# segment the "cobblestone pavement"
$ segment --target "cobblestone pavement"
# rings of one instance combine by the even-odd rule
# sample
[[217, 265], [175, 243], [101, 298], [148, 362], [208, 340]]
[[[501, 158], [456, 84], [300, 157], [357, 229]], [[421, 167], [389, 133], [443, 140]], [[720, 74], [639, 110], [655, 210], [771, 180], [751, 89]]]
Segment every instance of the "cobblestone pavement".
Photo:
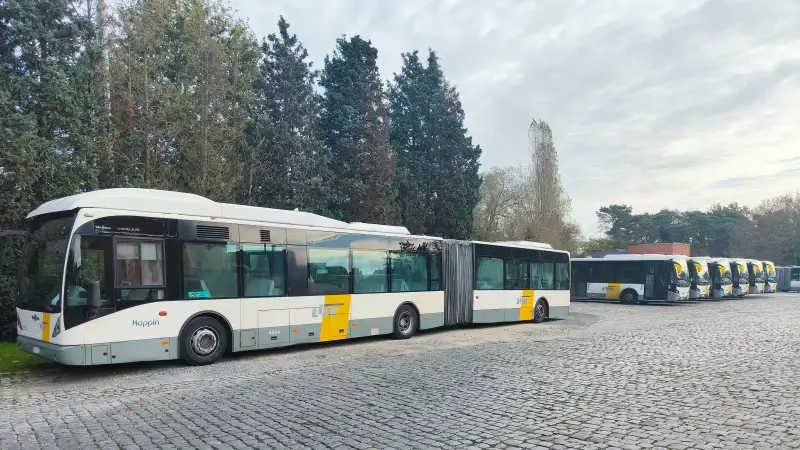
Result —
[[569, 319], [539, 325], [523, 324], [478, 327], [421, 334], [407, 341], [376, 339], [230, 357], [220, 364], [199, 368], [184, 367], [177, 363], [62, 370], [25, 379], [0, 378], [0, 449], [31, 448], [115, 449], [230, 448], [500, 448], [667, 448], [800, 448], [800, 358], [800, 295], [777, 294], [736, 300], [669, 306], [625, 306], [616, 304], [574, 303]]

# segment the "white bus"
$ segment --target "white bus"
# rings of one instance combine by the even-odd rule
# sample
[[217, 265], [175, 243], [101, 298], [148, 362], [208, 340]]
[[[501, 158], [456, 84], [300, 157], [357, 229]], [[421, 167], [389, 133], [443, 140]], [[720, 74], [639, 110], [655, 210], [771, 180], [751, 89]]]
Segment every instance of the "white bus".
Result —
[[732, 275], [733, 287], [733, 297], [745, 297], [749, 292], [750, 277], [748, 267], [748, 260], [743, 258], [729, 258]]
[[193, 365], [215, 363], [224, 353], [387, 334], [408, 339], [418, 330], [472, 322], [540, 321], [569, 314], [569, 254], [537, 243], [481, 243], [412, 235], [403, 227], [343, 222], [308, 213], [219, 203], [193, 194], [139, 189], [109, 189], [75, 195], [44, 203], [28, 215], [30, 225], [23, 256], [17, 312], [18, 345], [26, 351], [66, 365], [87, 365], [177, 359]]
[[747, 264], [749, 283], [748, 282], [749, 290], [748, 289], [749, 294], [762, 294], [765, 290], [765, 276], [763, 268], [763, 262], [758, 260], [748, 259]]
[[575, 258], [571, 259], [572, 269], [572, 299], [581, 300], [594, 299], [617, 300], [624, 304], [655, 302], [673, 302], [689, 299], [690, 281], [686, 257], [680, 256], [653, 254], [614, 254], [599, 258]]
[[732, 278], [731, 265], [730, 261], [726, 258], [710, 257], [708, 259], [709, 269], [712, 281], [711, 294], [711, 298], [725, 298], [733, 296], [733, 282]]
[[689, 299], [698, 299], [709, 298], [711, 295], [711, 277], [709, 269], [708, 258], [706, 257], [690, 257], [688, 260], [689, 273], [690, 277], [690, 290]]
[[765, 282], [764, 293], [773, 293], [777, 292], [777, 275], [776, 268], [775, 264], [771, 261], [762, 261], [763, 267], [763, 273]]

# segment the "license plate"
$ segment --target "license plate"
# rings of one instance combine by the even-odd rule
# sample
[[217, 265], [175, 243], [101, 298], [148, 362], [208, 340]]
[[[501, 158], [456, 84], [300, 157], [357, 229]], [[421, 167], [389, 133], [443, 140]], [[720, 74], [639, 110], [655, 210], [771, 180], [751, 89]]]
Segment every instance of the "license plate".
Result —
[[38, 354], [40, 353], [40, 349], [38, 347], [34, 346], [33, 348], [32, 346], [32, 351], [34, 354]]

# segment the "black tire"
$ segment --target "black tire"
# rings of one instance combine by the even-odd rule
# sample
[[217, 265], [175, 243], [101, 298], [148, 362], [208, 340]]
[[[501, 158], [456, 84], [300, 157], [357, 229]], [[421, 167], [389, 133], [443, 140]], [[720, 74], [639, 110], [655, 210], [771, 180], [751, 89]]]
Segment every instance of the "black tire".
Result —
[[211, 364], [219, 360], [223, 356], [227, 349], [228, 343], [228, 336], [225, 327], [216, 319], [209, 317], [197, 317], [189, 322], [185, 327], [180, 337], [180, 355], [182, 360], [187, 364], [197, 366]]
[[620, 298], [620, 302], [623, 304], [635, 304], [638, 300], [638, 293], [631, 289], [626, 289], [621, 293]]
[[533, 310], [533, 317], [532, 321], [535, 323], [542, 323], [548, 317], [547, 310], [547, 305], [545, 299], [540, 299], [536, 301]]
[[400, 306], [394, 315], [393, 336], [398, 339], [407, 339], [413, 336], [417, 331], [419, 324], [419, 319], [416, 310], [408, 304]]

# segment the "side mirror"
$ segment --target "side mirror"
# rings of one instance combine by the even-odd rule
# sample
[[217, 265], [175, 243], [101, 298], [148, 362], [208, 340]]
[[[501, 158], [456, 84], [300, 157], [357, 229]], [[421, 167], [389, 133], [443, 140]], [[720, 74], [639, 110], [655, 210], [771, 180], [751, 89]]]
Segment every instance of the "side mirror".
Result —
[[95, 280], [87, 283], [87, 305], [92, 308], [98, 308], [102, 306], [103, 302], [101, 298], [100, 285], [99, 281]]

